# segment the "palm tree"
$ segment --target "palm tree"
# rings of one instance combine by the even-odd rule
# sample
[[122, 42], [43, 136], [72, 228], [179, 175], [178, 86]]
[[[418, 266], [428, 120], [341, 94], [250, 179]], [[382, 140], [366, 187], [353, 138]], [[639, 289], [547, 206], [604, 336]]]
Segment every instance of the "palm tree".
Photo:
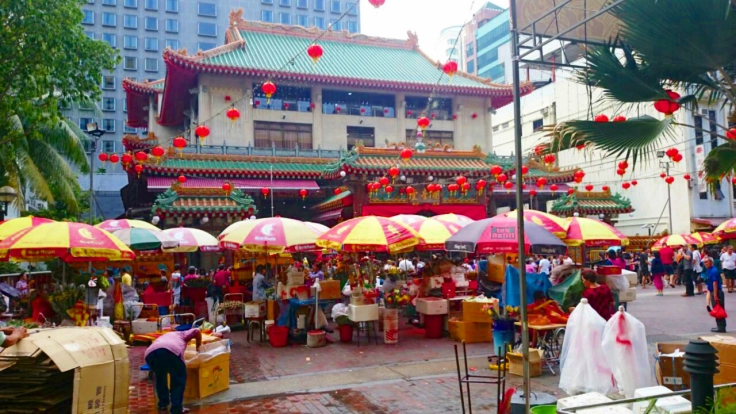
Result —
[[[676, 127], [697, 129], [694, 125], [680, 122], [669, 111], [697, 111], [699, 102], [722, 103], [728, 109], [730, 123], [736, 123], [736, 3], [729, 0], [628, 0], [611, 9], [611, 13], [621, 21], [620, 37], [611, 40], [609, 46], [590, 47], [586, 54], [589, 68], [576, 74], [578, 82], [602, 89], [605, 98], [629, 106], [652, 103], [665, 115], [659, 117], [643, 116], [620, 122], [597, 122], [593, 120], [575, 120], [548, 127], [550, 143], [539, 148], [539, 153], [554, 152], [576, 147], [597, 148], [610, 156], [623, 157], [635, 163], [653, 156], [663, 140], [672, 139]], [[736, 167], [736, 130], [719, 124], [717, 134], [727, 142], [710, 151], [704, 165], [707, 180], [713, 188], [723, 177], [732, 173]], [[676, 95], [672, 90], [685, 91], [684, 96]]]
[[16, 201], [20, 208], [25, 207], [24, 190], [27, 189], [43, 200], [53, 203], [57, 199], [64, 202], [68, 207], [70, 215], [78, 213], [80, 205], [74, 193], [79, 193], [77, 172], [87, 173], [89, 168], [83, 143], [88, 139], [82, 130], [74, 123], [67, 119], [62, 119], [50, 126], [41, 122], [41, 129], [34, 129], [34, 123], [13, 114], [3, 125], [5, 130], [0, 132], [2, 137], [13, 137], [0, 144], [0, 182], [16, 189], [19, 195]]

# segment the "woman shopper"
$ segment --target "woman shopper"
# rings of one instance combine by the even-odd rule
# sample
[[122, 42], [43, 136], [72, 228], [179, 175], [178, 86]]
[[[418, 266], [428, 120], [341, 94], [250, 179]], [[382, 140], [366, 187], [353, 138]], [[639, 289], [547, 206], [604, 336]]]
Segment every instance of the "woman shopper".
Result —
[[[585, 287], [582, 295], [597, 312], [602, 317], [606, 320], [609, 320], [613, 314], [614, 304], [613, 294], [609, 287], [605, 285], [598, 284], [597, 281], [598, 276], [596, 272], [590, 269], [587, 269], [582, 272], [583, 283]], [[570, 313], [575, 308], [570, 308]]]
[[654, 252], [654, 257], [651, 261], [651, 274], [653, 279], [653, 283], [657, 291], [658, 292], [656, 296], [663, 296], [664, 283], [663, 278], [665, 277], [666, 273], [664, 265], [662, 263], [659, 252]]

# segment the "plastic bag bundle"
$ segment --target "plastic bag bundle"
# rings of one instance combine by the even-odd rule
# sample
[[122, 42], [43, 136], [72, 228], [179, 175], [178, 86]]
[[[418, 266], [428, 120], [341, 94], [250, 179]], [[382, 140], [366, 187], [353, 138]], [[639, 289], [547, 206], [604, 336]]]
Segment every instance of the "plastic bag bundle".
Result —
[[343, 316], [348, 316], [349, 308], [349, 306], [341, 303], [336, 303], [332, 308], [332, 310], [331, 315], [333, 320], [336, 320], [338, 317]]
[[605, 395], [613, 389], [612, 372], [601, 344], [606, 324], [605, 320], [589, 305], [587, 299], [582, 299], [571, 314], [567, 324], [560, 360], [560, 380], [559, 387], [569, 394], [573, 395], [591, 392], [598, 392]]
[[651, 386], [651, 380], [649, 360], [645, 329], [644, 325], [636, 318], [620, 309], [606, 324], [602, 344], [603, 350], [614, 375], [618, 389], [628, 398], [633, 398], [636, 389]]

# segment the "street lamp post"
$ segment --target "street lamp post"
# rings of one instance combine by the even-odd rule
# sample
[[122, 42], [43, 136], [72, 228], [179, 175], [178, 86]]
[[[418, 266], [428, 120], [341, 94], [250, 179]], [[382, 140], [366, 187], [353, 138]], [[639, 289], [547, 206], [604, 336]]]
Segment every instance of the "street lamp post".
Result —
[[[668, 182], [667, 189], [668, 198], [667, 205], [668, 203], [669, 226], [669, 234], [673, 234], [673, 225], [671, 195], [671, 186]], [[660, 161], [659, 166], [665, 169], [667, 177], [671, 176], [670, 175], [670, 167], [672, 163], [668, 161]], [[662, 160], [666, 154], [665, 151], [658, 151], [657, 156]]]
[[0, 221], [5, 221], [5, 215], [8, 214], [8, 208], [9, 204], [15, 200], [18, 196], [18, 195], [15, 189], [9, 186], [0, 187], [0, 203], [2, 203], [2, 209], [0, 212]]
[[105, 130], [99, 129], [98, 124], [95, 122], [87, 123], [85, 132], [91, 137], [89, 148], [90, 160], [89, 195], [90, 199], [89, 201], [90, 207], [88, 224], [93, 225], [93, 215], [95, 211], [95, 203], [93, 187], [94, 177], [94, 158], [97, 148], [97, 144], [100, 139], [106, 132]]

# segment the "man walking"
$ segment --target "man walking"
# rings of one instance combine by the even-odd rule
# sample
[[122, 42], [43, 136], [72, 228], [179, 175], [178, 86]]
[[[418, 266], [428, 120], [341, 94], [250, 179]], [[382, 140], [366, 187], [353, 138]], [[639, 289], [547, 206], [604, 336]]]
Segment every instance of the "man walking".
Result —
[[683, 282], [685, 285], [686, 293], [681, 296], [685, 297], [690, 297], [694, 296], [694, 284], [693, 271], [692, 252], [688, 246], [684, 246], [682, 250], [682, 260], [681, 258], [683, 269]]
[[673, 263], [674, 263], [674, 250], [669, 246], [666, 245], [659, 250], [659, 252], [661, 261], [665, 271], [665, 280], [668, 280], [671, 287], [674, 288], [675, 286], [675, 279]]
[[691, 261], [692, 265], [693, 278], [699, 295], [703, 293], [703, 284], [704, 278], [702, 277], [703, 269], [701, 263], [702, 257], [697, 245], [691, 245], [692, 259]]
[[734, 280], [736, 280], [736, 254], [733, 247], [729, 245], [724, 253], [721, 254], [720, 259], [723, 272], [727, 287], [728, 292], [731, 293], [734, 291]]
[[[705, 257], [704, 262], [706, 269], [705, 276], [708, 292], [708, 296], [707, 309], [709, 313], [716, 304], [717, 304], [725, 309], [725, 296], [722, 289], [722, 281], [717, 269], [713, 264], [713, 259], [709, 257]], [[717, 328], [710, 329], [712, 332], [725, 333], [726, 331], [726, 318], [717, 318], [716, 320]]]

